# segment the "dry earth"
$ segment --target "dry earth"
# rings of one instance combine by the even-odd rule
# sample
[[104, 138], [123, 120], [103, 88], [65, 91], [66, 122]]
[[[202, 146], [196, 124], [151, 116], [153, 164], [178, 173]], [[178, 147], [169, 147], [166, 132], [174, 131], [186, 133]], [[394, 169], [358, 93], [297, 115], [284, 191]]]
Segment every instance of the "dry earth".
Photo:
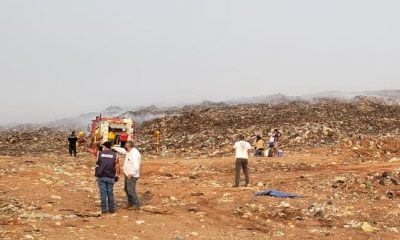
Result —
[[[122, 180], [115, 185], [116, 200], [118, 208], [116, 214], [99, 215], [99, 192], [93, 175], [94, 157], [80, 153], [77, 159], [62, 155], [27, 156], [19, 157], [0, 156], [0, 239], [211, 239], [400, 239], [400, 163], [395, 157], [390, 163], [386, 160], [364, 162], [347, 158], [345, 153], [333, 157], [328, 155], [330, 149], [322, 148], [307, 152], [287, 154], [282, 158], [251, 158], [249, 164], [251, 171], [251, 187], [232, 188], [234, 171], [233, 158], [218, 158], [185, 160], [177, 158], [142, 159], [142, 176], [138, 183], [138, 191], [144, 206], [140, 211], [123, 210], [125, 199]], [[274, 189], [299, 194], [303, 198], [285, 199], [264, 196], [255, 198], [254, 192], [266, 189]]]

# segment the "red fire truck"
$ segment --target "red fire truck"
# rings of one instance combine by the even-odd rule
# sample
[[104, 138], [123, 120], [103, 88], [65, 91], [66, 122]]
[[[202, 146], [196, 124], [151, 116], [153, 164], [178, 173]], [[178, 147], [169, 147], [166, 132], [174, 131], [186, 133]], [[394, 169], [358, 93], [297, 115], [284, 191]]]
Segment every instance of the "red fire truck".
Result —
[[102, 117], [101, 115], [96, 117], [92, 121], [91, 125], [89, 125], [90, 137], [91, 141], [90, 144], [90, 148], [92, 153], [97, 153], [98, 147], [103, 143], [109, 140], [109, 132], [112, 131], [115, 133], [116, 137], [114, 143], [116, 145], [120, 145], [119, 136], [124, 130], [128, 135], [128, 141], [135, 141], [135, 131], [136, 127], [135, 123], [132, 119], [128, 118], [110, 117]]

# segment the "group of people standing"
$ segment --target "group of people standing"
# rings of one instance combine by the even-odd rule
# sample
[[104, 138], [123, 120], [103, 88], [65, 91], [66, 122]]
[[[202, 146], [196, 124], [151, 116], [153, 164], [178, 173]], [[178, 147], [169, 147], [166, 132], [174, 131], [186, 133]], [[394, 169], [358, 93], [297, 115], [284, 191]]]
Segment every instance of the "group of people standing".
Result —
[[254, 156], [258, 157], [265, 156], [271, 157], [276, 156], [278, 156], [279, 144], [281, 134], [278, 129], [271, 129], [271, 130], [268, 134], [268, 149], [266, 148], [266, 144], [265, 142], [260, 135], [256, 135], [255, 147], [255, 151]]
[[[141, 155], [137, 148], [134, 147], [134, 143], [131, 141], [127, 141], [124, 145], [124, 147], [112, 147], [112, 142], [108, 141], [102, 144], [102, 150], [98, 152], [95, 175], [98, 179], [98, 183], [101, 199], [101, 211], [103, 214], [108, 212], [113, 213], [115, 212], [113, 185], [118, 181], [120, 173], [120, 165], [118, 157], [118, 153], [125, 155], [125, 159], [123, 167], [123, 173], [125, 178], [124, 183], [124, 188], [127, 198], [127, 204], [126, 209], [140, 209], [140, 203], [136, 191], [136, 184], [140, 176]], [[235, 182], [234, 187], [239, 187], [240, 179], [240, 171], [243, 170], [245, 177], [245, 186], [248, 186], [249, 182], [249, 178], [248, 161], [250, 152], [253, 148], [245, 139], [244, 135], [239, 135], [239, 140], [234, 144], [235, 156], [236, 160], [235, 165]], [[273, 150], [273, 156], [278, 156], [279, 138], [280, 140], [281, 135], [278, 129], [273, 129], [269, 134], [268, 144], [269, 152]], [[265, 143], [261, 136], [257, 135], [255, 146], [255, 156], [262, 156], [266, 148]]]
[[123, 148], [128, 140], [128, 134], [126, 131], [126, 129], [122, 129], [122, 131], [117, 134], [114, 130], [109, 127], [108, 136], [108, 141], [112, 143], [113, 144], [120, 144], [122, 148]]
[[[250, 143], [246, 141], [244, 135], [240, 134], [238, 141], [234, 144], [233, 148], [235, 151], [235, 159], [236, 157], [235, 166], [235, 180], [234, 187], [239, 187], [240, 179], [240, 172], [242, 169], [245, 177], [245, 187], [247, 187], [249, 183], [249, 178], [248, 161], [251, 150], [253, 149]], [[281, 135], [278, 129], [274, 129], [269, 133], [268, 150], [268, 156], [278, 156], [279, 142]], [[264, 155], [264, 151], [266, 150], [266, 146], [265, 142], [260, 135], [257, 135], [254, 149], [256, 150], [254, 154], [256, 157]]]
[[108, 141], [102, 144], [102, 150], [98, 152], [97, 160], [96, 164], [95, 175], [98, 179], [97, 179], [100, 192], [101, 204], [101, 210], [102, 214], [109, 212], [114, 214], [115, 210], [113, 187], [115, 183], [119, 180], [120, 172], [120, 165], [118, 155], [118, 153], [125, 155], [125, 158], [122, 170], [124, 175], [124, 188], [127, 198], [127, 204], [125, 208], [135, 210], [140, 209], [140, 203], [136, 191], [136, 184], [140, 176], [141, 155], [137, 148], [134, 147], [134, 143], [131, 141], [127, 141], [124, 147], [113, 147], [111, 142]]
[[70, 156], [78, 157], [77, 156], [77, 146], [80, 146], [82, 150], [83, 148], [84, 150], [86, 140], [85, 137], [86, 137], [84, 132], [83, 130], [79, 132], [77, 136], [76, 137], [75, 131], [72, 131], [71, 135], [68, 136], [68, 147]]
[[[118, 137], [121, 147], [113, 147], [116, 141], [115, 133], [111, 130], [110, 132], [108, 141], [101, 144], [97, 153], [97, 158], [95, 172], [100, 193], [101, 204], [101, 210], [102, 214], [109, 212], [110, 213], [115, 213], [114, 194], [113, 189], [114, 185], [119, 179], [121, 172], [121, 168], [119, 160], [118, 153], [126, 156], [125, 157], [122, 172], [124, 176], [124, 188], [127, 198], [127, 202], [126, 209], [140, 209], [140, 203], [136, 191], [136, 184], [140, 176], [141, 155], [137, 148], [134, 145], [133, 141], [128, 141], [128, 135], [124, 129], [119, 135]], [[79, 135], [75, 136], [75, 131], [72, 131], [71, 135], [68, 136], [68, 147], [70, 156], [76, 157], [77, 151], [77, 142], [79, 142]]]
[[[136, 191], [136, 184], [140, 176], [141, 155], [137, 148], [135, 148], [133, 141], [128, 141], [128, 135], [124, 128], [116, 140], [116, 135], [111, 129], [108, 141], [107, 141], [100, 145], [100, 141], [97, 154], [97, 158], [95, 172], [100, 193], [101, 204], [101, 210], [102, 214], [109, 212], [110, 213], [115, 213], [114, 194], [113, 189], [114, 185], [119, 179], [121, 172], [121, 168], [118, 155], [119, 154], [125, 155], [125, 160], [122, 168], [122, 172], [124, 176], [124, 188], [127, 198], [127, 202], [126, 209], [140, 209], [140, 203]], [[68, 148], [70, 156], [76, 157], [77, 153], [77, 142], [79, 142], [79, 134], [77, 137], [74, 130], [68, 137]], [[113, 147], [117, 140], [120, 142], [121, 147]], [[98, 137], [98, 141], [102, 138]]]
[[[119, 179], [121, 172], [121, 168], [119, 160], [118, 153], [125, 156], [122, 172], [124, 176], [124, 188], [127, 198], [127, 204], [125, 209], [140, 209], [140, 203], [136, 191], [136, 184], [140, 176], [141, 154], [131, 141], [127, 141], [123, 138], [120, 142], [124, 145], [120, 147], [113, 147], [113, 142], [109, 141], [104, 142], [97, 155], [97, 159], [95, 173], [97, 180], [100, 193], [101, 205], [101, 213], [115, 213], [114, 194], [113, 189], [114, 185]], [[253, 148], [245, 139], [244, 135], [239, 135], [239, 140], [234, 144], [235, 156], [236, 160], [235, 165], [235, 182], [234, 187], [239, 187], [240, 179], [240, 171], [243, 170], [245, 177], [245, 186], [249, 185], [249, 178], [248, 161], [250, 153]], [[263, 156], [268, 146], [268, 151], [268, 156], [278, 156], [279, 142], [281, 135], [278, 129], [273, 129], [268, 135], [268, 145], [267, 145], [260, 135], [257, 135], [255, 143], [255, 156]], [[74, 154], [76, 157], [76, 143], [78, 139], [75, 135], [75, 131], [68, 137], [69, 145], [69, 151], [70, 155]]]

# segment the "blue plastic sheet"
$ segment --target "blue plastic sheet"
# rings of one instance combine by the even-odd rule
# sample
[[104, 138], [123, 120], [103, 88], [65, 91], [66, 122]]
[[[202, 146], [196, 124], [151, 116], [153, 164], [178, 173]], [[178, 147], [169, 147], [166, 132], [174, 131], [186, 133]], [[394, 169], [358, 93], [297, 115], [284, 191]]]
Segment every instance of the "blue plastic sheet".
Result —
[[277, 190], [271, 189], [255, 193], [255, 196], [269, 196], [281, 198], [299, 198], [302, 196], [290, 193], [282, 192]]

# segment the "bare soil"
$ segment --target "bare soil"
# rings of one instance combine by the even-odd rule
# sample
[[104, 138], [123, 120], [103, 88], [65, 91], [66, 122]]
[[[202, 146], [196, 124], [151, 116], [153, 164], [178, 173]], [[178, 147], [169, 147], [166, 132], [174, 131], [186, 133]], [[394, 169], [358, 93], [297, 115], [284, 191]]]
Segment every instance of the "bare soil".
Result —
[[[287, 154], [282, 158], [249, 158], [251, 186], [233, 188], [234, 170], [234, 157], [224, 158], [194, 159], [167, 158], [149, 159], [144, 156], [142, 163], [142, 176], [138, 182], [138, 192], [143, 205], [142, 210], [125, 210], [125, 196], [122, 178], [115, 186], [115, 196], [118, 209], [115, 214], [99, 214], [99, 194], [93, 168], [96, 159], [86, 154], [79, 154], [77, 159], [64, 155], [53, 155], [12, 157], [0, 156], [0, 239], [7, 239], [400, 239], [400, 180], [395, 169], [400, 169], [400, 161], [377, 160], [364, 162], [358, 159], [349, 159], [346, 154], [329, 157], [331, 149], [321, 148], [308, 152]], [[256, 197], [254, 192], [273, 189], [301, 195], [303, 198], [285, 199], [266, 196]]]

